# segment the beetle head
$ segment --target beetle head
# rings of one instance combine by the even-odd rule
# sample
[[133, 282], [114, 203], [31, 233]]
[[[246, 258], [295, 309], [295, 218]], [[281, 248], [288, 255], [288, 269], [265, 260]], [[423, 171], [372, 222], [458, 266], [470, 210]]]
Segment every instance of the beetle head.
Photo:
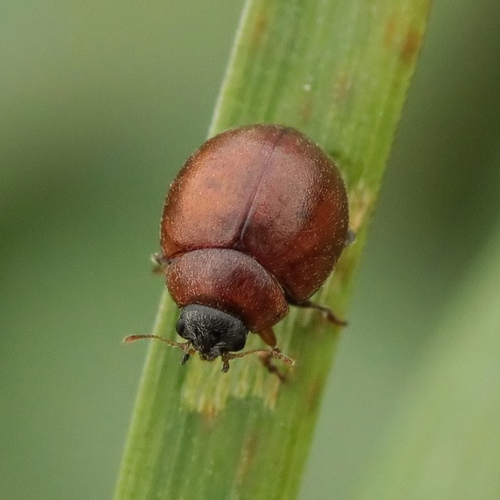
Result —
[[248, 334], [248, 330], [242, 322], [237, 318], [214, 308], [209, 307], [196, 304], [192, 304], [183, 308], [176, 326], [177, 333], [182, 337], [188, 340], [191, 345], [198, 351], [202, 359], [211, 361], [230, 352], [239, 351], [244, 348]]

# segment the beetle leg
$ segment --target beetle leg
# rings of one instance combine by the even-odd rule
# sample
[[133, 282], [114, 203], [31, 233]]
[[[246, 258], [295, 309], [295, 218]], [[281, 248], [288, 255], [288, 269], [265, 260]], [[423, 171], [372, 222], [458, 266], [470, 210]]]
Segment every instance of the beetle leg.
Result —
[[257, 354], [261, 362], [268, 371], [276, 375], [283, 382], [287, 381], [285, 377], [272, 362], [272, 358], [278, 359], [289, 366], [294, 366], [295, 362], [292, 358], [282, 353], [276, 346], [270, 349], [261, 349], [259, 348], [237, 353], [224, 353], [221, 355], [222, 363], [222, 372], [225, 373], [229, 370], [229, 360], [245, 357], [250, 354]]
[[[249, 354], [256, 354], [263, 365], [270, 373], [274, 374], [279, 378], [281, 382], [286, 382], [286, 378], [274, 364], [271, 358], [277, 358], [281, 360], [286, 364], [293, 365], [294, 361], [286, 355], [282, 354], [278, 348], [272, 349], [256, 349], [237, 354], [231, 353], [225, 353], [221, 355], [222, 365], [221, 370], [223, 373], [227, 373], [230, 367], [229, 362], [230, 359], [234, 359], [239, 357], [243, 357]], [[189, 354], [185, 354], [184, 358], [189, 357]]]
[[277, 376], [281, 382], [286, 382], [287, 380], [286, 376], [282, 373], [280, 371], [277, 367], [272, 361], [273, 356], [272, 352], [268, 351], [266, 352], [262, 352], [258, 353], [259, 359], [264, 367], [271, 373]]
[[338, 326], [347, 326], [347, 321], [343, 320], [335, 315], [333, 311], [327, 307], [310, 301], [309, 300], [299, 303], [294, 302], [294, 301], [289, 299], [289, 303], [294, 306], [304, 308], [310, 308], [315, 309], [320, 311], [327, 320], [334, 324]]
[[150, 259], [153, 264], [153, 268], [152, 270], [154, 274], [163, 274], [164, 271], [169, 264], [171, 262], [161, 253], [156, 253], [152, 255], [151, 255]]
[[263, 341], [263, 342], [272, 347], [275, 347], [277, 343], [276, 337], [272, 328], [273, 327], [269, 327], [256, 333], [260, 336]]
[[227, 373], [228, 372], [230, 367], [229, 365], [229, 361], [230, 357], [227, 353], [221, 355], [222, 362], [222, 366], [221, 370], [223, 373]]

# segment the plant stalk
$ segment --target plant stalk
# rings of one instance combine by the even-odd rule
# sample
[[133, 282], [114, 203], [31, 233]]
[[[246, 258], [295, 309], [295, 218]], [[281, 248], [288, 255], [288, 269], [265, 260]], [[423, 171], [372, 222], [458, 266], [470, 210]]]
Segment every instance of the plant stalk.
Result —
[[[208, 136], [239, 125], [268, 122], [289, 125], [309, 135], [335, 159], [343, 175], [349, 194], [351, 227], [357, 234], [356, 242], [346, 249], [334, 273], [313, 300], [332, 308], [339, 317], [345, 317], [366, 234], [367, 221], [373, 209], [425, 29], [430, 2], [424, 0], [249, 0], [245, 6], [229, 65]], [[286, 384], [264, 370], [255, 355], [232, 361], [229, 373], [222, 375], [220, 362], [207, 363], [194, 356], [184, 367], [179, 364], [181, 353], [160, 342], [152, 342], [141, 382], [116, 491], [115, 499], [178, 498], [200, 499], [205, 498], [295, 498], [310, 445], [325, 383], [337, 344], [339, 330], [314, 311], [294, 308], [276, 329], [279, 348], [298, 362], [287, 374]], [[177, 310], [167, 293], [163, 295], [153, 334], [174, 339]], [[249, 349], [263, 347], [255, 334], [248, 344]]]

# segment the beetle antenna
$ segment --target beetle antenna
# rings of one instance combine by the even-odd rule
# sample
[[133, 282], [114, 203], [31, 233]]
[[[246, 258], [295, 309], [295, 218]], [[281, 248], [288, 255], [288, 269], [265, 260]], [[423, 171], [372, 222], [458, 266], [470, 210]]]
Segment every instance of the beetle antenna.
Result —
[[[257, 354], [262, 353], [279, 360], [291, 367], [295, 365], [295, 360], [281, 352], [277, 347], [268, 349], [262, 348], [252, 349], [238, 353], [225, 353], [221, 355], [223, 364], [222, 368], [222, 372], [226, 373], [229, 369], [229, 361], [233, 359], [244, 357], [251, 354]], [[177, 342], [164, 337], [150, 334], [141, 334], [139, 335], [129, 335], [123, 339], [123, 343], [130, 343], [138, 340], [149, 339], [158, 340], [163, 342], [172, 347], [182, 349], [185, 353], [180, 363], [183, 365], [189, 360], [194, 351], [189, 342]]]
[[189, 342], [177, 342], [160, 336], [148, 334], [141, 334], [139, 335], [130, 335], [124, 338], [123, 341], [125, 343], [130, 343], [138, 340], [147, 339], [153, 339], [161, 341], [172, 347], [179, 348], [187, 353], [184, 357], [190, 356], [192, 350]]
[[161, 341], [172, 347], [181, 349], [181, 350], [186, 351], [181, 360], [181, 365], [184, 365], [190, 358], [194, 351], [191, 347], [189, 342], [177, 342], [160, 336], [148, 334], [146, 335], [142, 334], [140, 335], [130, 335], [124, 338], [123, 341], [124, 343], [128, 343], [143, 339], [152, 339]]

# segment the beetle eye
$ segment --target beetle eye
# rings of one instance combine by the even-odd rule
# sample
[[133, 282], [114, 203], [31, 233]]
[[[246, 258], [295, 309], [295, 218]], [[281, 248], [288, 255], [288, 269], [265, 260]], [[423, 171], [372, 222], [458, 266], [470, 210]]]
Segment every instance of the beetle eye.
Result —
[[246, 338], [245, 337], [241, 337], [239, 338], [234, 340], [229, 350], [232, 351], [238, 351], [242, 350], [245, 346], [246, 342]]
[[177, 333], [182, 337], [185, 329], [185, 325], [184, 321], [180, 318], [179, 318], [176, 324], [176, 329]]

